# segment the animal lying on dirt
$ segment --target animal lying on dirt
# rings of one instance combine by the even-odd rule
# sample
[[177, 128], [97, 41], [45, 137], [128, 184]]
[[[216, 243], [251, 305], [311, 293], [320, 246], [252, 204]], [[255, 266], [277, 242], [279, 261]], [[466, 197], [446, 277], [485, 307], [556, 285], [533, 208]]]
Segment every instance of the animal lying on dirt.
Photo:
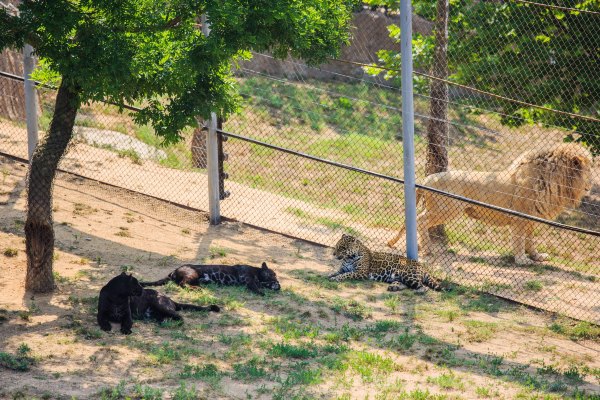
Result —
[[101, 330], [108, 331], [112, 328], [110, 322], [119, 322], [121, 326], [120, 331], [124, 334], [130, 334], [133, 323], [132, 318], [138, 319], [151, 318], [160, 322], [168, 318], [181, 321], [182, 317], [176, 312], [182, 310], [207, 311], [220, 312], [220, 307], [213, 305], [207, 307], [178, 303], [166, 296], [152, 289], [144, 289], [136, 278], [123, 272], [109, 281], [100, 291], [98, 306], [97, 320]]
[[[506, 170], [493, 172], [455, 171], [440, 172], [429, 176], [424, 180], [423, 185], [530, 215], [550, 220], [555, 219], [564, 209], [577, 207], [583, 196], [591, 190], [591, 169], [593, 164], [592, 155], [587, 149], [576, 143], [560, 143], [547, 148], [526, 152], [516, 159]], [[426, 253], [430, 251], [428, 230], [432, 227], [446, 223], [459, 217], [463, 214], [491, 225], [512, 227], [513, 249], [516, 264], [521, 265], [548, 259], [547, 254], [537, 252], [533, 239], [535, 224], [531, 221], [449, 198], [421, 189], [417, 189], [417, 203], [423, 199], [424, 209], [417, 217], [417, 222], [420, 244]], [[399, 233], [387, 243], [391, 248], [403, 236], [405, 229], [403, 226]]]
[[349, 279], [360, 279], [377, 281], [389, 283], [387, 291], [398, 291], [407, 287], [422, 292], [430, 288], [438, 291], [443, 290], [441, 284], [429, 273], [425, 267], [418, 262], [397, 254], [388, 252], [373, 252], [358, 239], [351, 235], [343, 234], [340, 240], [336, 243], [333, 254], [339, 260], [343, 260], [339, 270], [328, 277], [333, 281], [341, 281]]
[[173, 281], [182, 287], [189, 286], [198, 286], [212, 283], [224, 285], [245, 285], [251, 291], [260, 295], [264, 295], [263, 289], [280, 290], [280, 285], [275, 272], [271, 269], [263, 262], [261, 268], [241, 264], [229, 266], [227, 265], [197, 265], [187, 264], [179, 267], [169, 274], [166, 278], [153, 282], [141, 282], [141, 286], [156, 286], [163, 285], [170, 281]]

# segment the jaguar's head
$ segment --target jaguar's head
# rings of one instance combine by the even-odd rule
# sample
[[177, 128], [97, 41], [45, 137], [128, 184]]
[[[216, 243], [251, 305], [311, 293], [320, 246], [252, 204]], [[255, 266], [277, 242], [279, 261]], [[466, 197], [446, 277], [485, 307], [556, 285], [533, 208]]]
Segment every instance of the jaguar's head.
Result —
[[354, 251], [354, 245], [361, 242], [352, 235], [342, 234], [342, 236], [335, 245], [334, 249], [333, 254], [337, 259], [342, 260], [352, 255]]
[[273, 290], [277, 291], [280, 290], [280, 284], [277, 278], [276, 274], [272, 269], [268, 268], [267, 263], [263, 262], [258, 275], [259, 281], [262, 288]]
[[140, 296], [143, 292], [143, 288], [140, 284], [138, 280], [130, 274], [125, 274], [127, 273], [123, 272], [112, 279], [109, 283], [114, 294], [125, 297], [134, 296]]

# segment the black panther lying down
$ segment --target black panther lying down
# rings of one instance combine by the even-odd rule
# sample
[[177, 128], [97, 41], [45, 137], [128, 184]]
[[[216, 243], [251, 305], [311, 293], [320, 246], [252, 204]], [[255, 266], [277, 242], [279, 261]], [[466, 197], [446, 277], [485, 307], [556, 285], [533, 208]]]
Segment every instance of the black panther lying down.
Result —
[[141, 286], [156, 286], [163, 285], [172, 280], [183, 288], [188, 285], [197, 286], [204, 284], [214, 283], [224, 285], [246, 285], [248, 289], [260, 295], [264, 295], [263, 289], [280, 290], [280, 285], [274, 271], [267, 267], [266, 263], [263, 262], [261, 268], [254, 267], [247, 265], [195, 265], [187, 264], [179, 267], [169, 274], [168, 277], [154, 282], [141, 282]]
[[133, 323], [132, 317], [136, 319], [152, 318], [160, 322], [167, 318], [178, 320], [183, 318], [175, 311], [184, 310], [207, 311], [219, 312], [220, 308], [215, 305], [204, 307], [188, 304], [177, 303], [166, 296], [152, 289], [144, 289], [136, 278], [123, 272], [109, 281], [100, 291], [98, 306], [97, 320], [101, 329], [105, 331], [111, 331], [111, 322], [121, 322], [121, 333], [130, 334]]

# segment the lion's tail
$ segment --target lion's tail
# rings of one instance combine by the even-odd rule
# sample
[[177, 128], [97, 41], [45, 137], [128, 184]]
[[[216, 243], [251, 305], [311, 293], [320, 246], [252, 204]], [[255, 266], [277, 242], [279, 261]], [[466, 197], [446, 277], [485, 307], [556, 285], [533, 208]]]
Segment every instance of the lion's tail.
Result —
[[424, 194], [424, 190], [420, 189], [416, 189], [416, 205], [418, 206], [421, 201], [423, 198]]
[[201, 311], [205, 311], [220, 312], [220, 307], [216, 305], [211, 305], [206, 307], [202, 306], [198, 306], [190, 304], [180, 303], [175, 303], [176, 305], [176, 309], [177, 311], [182, 310]]

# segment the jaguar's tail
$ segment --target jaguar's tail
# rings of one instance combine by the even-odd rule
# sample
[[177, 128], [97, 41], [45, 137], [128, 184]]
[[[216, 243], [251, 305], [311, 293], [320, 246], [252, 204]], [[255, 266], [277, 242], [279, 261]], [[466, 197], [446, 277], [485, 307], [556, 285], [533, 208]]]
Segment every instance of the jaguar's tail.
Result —
[[176, 282], [176, 270], [172, 272], [167, 276], [168, 277], [152, 282], [140, 282], [141, 287], [154, 286], [161, 286], [166, 284], [170, 281], [172, 281]]
[[444, 289], [439, 281], [426, 272], [423, 277], [423, 284], [428, 287], [436, 291], [443, 291]]
[[198, 306], [190, 304], [180, 303], [175, 303], [176, 305], [176, 309], [177, 311], [182, 310], [201, 311], [205, 311], [220, 312], [220, 307], [216, 305], [211, 305], [206, 307], [202, 306]]
[[173, 279], [169, 278], [171, 277], [167, 277], [163, 279], [162, 279], [152, 282], [140, 282], [140, 285], [143, 287], [154, 286], [160, 286], [164, 285]]

